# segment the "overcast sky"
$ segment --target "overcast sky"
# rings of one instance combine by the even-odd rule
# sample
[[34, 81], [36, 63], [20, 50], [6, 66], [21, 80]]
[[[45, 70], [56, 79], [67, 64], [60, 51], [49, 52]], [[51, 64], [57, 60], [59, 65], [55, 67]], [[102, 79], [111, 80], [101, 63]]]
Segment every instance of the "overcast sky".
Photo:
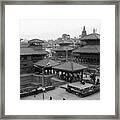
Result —
[[83, 28], [84, 25], [85, 27], [88, 35], [89, 34], [93, 32], [93, 28], [95, 28], [97, 30], [96, 33], [100, 33], [100, 21], [98, 20], [87, 20], [71, 19], [27, 19], [25, 20], [20, 20], [20, 38], [26, 39], [29, 40], [33, 38], [36, 38], [44, 40], [53, 39], [53, 40], [59, 38], [57, 37], [61, 37], [64, 33], [68, 34], [72, 37], [79, 37], [77, 36], [81, 35]]

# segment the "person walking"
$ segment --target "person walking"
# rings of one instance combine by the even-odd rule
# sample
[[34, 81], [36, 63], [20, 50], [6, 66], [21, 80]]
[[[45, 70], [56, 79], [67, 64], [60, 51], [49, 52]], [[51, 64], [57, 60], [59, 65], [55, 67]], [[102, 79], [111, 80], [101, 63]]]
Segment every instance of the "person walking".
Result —
[[52, 100], [52, 97], [50, 95], [50, 100]]

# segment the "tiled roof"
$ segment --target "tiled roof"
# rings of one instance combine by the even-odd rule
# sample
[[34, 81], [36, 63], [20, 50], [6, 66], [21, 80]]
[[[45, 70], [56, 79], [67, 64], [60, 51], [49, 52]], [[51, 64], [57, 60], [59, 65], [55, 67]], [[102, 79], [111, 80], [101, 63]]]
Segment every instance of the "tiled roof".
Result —
[[88, 68], [84, 66], [71, 61], [72, 62], [69, 61], [67, 62], [62, 63], [59, 65], [52, 68], [65, 71], [69, 71], [72, 72], [81, 70], [86, 68]]
[[73, 41], [69, 39], [70, 40], [63, 40], [58, 43], [73, 43]]
[[91, 34], [87, 35], [86, 35], [81, 38], [81, 40], [96, 40], [100, 39], [100, 35], [96, 33]]
[[22, 47], [24, 48], [20, 48], [20, 55], [36, 55], [37, 54], [38, 55], [43, 54], [47, 54], [48, 52], [44, 50], [34, 50], [33, 48], [27, 47]]
[[82, 53], [100, 53], [100, 46], [98, 45], [87, 45], [83, 47], [81, 47], [73, 51], [73, 53], [77, 52]]
[[60, 44], [69, 43], [67, 44], [72, 44], [73, 42], [73, 40], [72, 39], [64, 40], [62, 38], [60, 39], [55, 40], [55, 43]]
[[60, 64], [60, 62], [57, 62], [53, 60], [49, 59], [45, 59], [41, 60], [35, 63], [34, 65], [40, 66], [43, 67], [52, 67]]
[[28, 47], [30, 45], [26, 42], [20, 42], [20, 47]]
[[33, 39], [28, 41], [29, 42], [37, 42], [44, 43], [44, 41], [39, 39]]
[[58, 46], [58, 47], [51, 49], [54, 51], [64, 51], [69, 50], [73, 50], [73, 48], [69, 46]]

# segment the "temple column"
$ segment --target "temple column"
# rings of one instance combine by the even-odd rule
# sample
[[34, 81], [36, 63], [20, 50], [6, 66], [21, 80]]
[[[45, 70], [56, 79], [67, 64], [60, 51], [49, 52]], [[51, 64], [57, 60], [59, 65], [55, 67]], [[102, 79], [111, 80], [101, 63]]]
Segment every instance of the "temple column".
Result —
[[52, 70], [52, 74], [56, 73], [55, 72], [53, 68]]
[[46, 70], [44, 70], [44, 74], [46, 75]]
[[56, 74], [58, 78], [59, 76], [58, 71], [56, 69]]
[[71, 82], [75, 81], [74, 80], [74, 74], [72, 72], [72, 80], [71, 78], [72, 81]]
[[83, 58], [81, 58], [81, 63], [83, 63]]
[[81, 57], [79, 57], [79, 61], [81, 64]]
[[83, 78], [83, 69], [81, 72], [81, 81]]
[[83, 61], [84, 64], [84, 57], [82, 61]]
[[49, 74], [51, 74], [51, 70], [49, 68]]
[[49, 70], [47, 68], [47, 73], [49, 76]]
[[66, 78], [65, 77], [65, 73], [63, 71], [62, 73], [62, 79]]
[[82, 62], [82, 58], [80, 56], [80, 64]]
[[47, 74], [49, 75], [49, 70], [47, 70]]
[[84, 63], [86, 63], [86, 58], [84, 58]]
[[54, 74], [56, 74], [56, 70], [54, 68], [53, 70]]
[[50, 69], [50, 74], [52, 74], [52, 69]]
[[65, 80], [68, 81], [68, 73], [66, 73], [66, 76]]
[[59, 77], [59, 71], [57, 71], [58, 79]]

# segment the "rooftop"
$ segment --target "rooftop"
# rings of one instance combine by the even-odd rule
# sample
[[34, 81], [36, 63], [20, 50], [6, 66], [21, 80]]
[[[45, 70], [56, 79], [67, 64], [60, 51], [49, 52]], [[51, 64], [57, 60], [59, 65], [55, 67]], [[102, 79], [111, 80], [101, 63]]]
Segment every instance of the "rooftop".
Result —
[[34, 50], [33, 48], [27, 47], [22, 47], [24, 48], [20, 48], [20, 55], [38, 55], [47, 54], [48, 52], [44, 50]]
[[71, 38], [66, 40], [67, 39], [57, 38], [59, 39], [55, 40], [55, 43], [58, 44], [63, 44], [68, 43], [69, 44], [73, 44], [73, 40]]
[[73, 53], [77, 52], [82, 53], [100, 53], [100, 46], [98, 45], [87, 45], [83, 47], [81, 47], [73, 51]]
[[72, 39], [70, 42], [70, 40], [68, 41], [69, 40], [65, 40], [61, 42], [59, 42], [59, 45], [63, 46], [67, 46], [73, 44], [73, 43]]
[[93, 34], [86, 35], [81, 38], [81, 40], [96, 40], [100, 39], [100, 34], [95, 33], [91, 33]]
[[43, 42], [45, 41], [38, 39], [31, 39], [33, 40], [29, 40], [28, 43], [33, 42], [45, 43]]
[[57, 62], [53, 60], [49, 59], [44, 59], [42, 60], [41, 60], [35, 63], [34, 65], [44, 67], [52, 67], [60, 64], [60, 62]]
[[[54, 100], [63, 100], [64, 97], [66, 100], [100, 100], [100, 92], [86, 97], [84, 98], [82, 98], [78, 96], [68, 92], [64, 89], [62, 88], [58, 87], [56, 88], [54, 89], [56, 90], [47, 91], [44, 95], [45, 99], [45, 100], [49, 100], [50, 99], [50, 95], [53, 99]], [[43, 100], [43, 94], [41, 93], [38, 94], [38, 96], [37, 94], [35, 98], [33, 94], [33, 96], [24, 97], [20, 99], [25, 100]]]
[[26, 42], [20, 42], [20, 47], [28, 47], [30, 45]]
[[54, 51], [64, 51], [69, 50], [73, 50], [73, 48], [69, 46], [58, 46], [58, 47], [51, 49]]
[[59, 65], [52, 68], [56, 69], [66, 71], [72, 72], [82, 70], [86, 68], [88, 68], [84, 66], [71, 61], [72, 62], [68, 61], [66, 62], [62, 63]]

